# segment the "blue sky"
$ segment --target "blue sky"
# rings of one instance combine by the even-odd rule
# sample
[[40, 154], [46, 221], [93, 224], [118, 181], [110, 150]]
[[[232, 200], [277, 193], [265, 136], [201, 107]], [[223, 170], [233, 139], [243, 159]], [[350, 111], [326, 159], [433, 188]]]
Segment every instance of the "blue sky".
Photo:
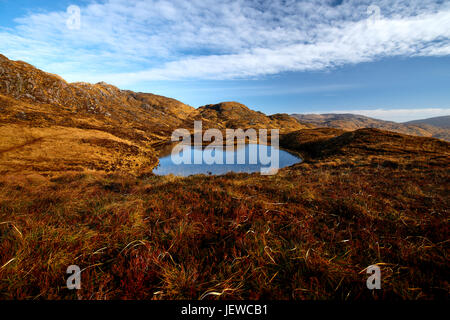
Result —
[[[227, 1], [205, 0], [173, 0], [169, 1], [137, 0], [86, 0], [80, 1], [12, 0], [0, 0], [0, 52], [11, 59], [26, 61], [43, 70], [60, 75], [69, 81], [109, 82], [123, 89], [155, 93], [175, 98], [195, 107], [222, 101], [237, 101], [269, 114], [280, 112], [297, 113], [353, 112], [387, 120], [402, 121], [450, 114], [450, 1], [428, 0], [387, 0], [375, 1], [317, 0], [303, 1], [281, 0], [231, 0]], [[77, 7], [81, 12], [77, 20]]]

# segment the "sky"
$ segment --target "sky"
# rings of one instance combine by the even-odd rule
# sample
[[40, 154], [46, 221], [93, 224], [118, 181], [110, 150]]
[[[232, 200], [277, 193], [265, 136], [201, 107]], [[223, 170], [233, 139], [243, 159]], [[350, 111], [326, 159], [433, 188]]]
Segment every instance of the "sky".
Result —
[[225, 101], [237, 101], [265, 113], [355, 113], [398, 122], [450, 114], [450, 0], [383, 0], [379, 1], [349, 0], [226, 0], [157, 0], [0, 0], [0, 53], [14, 60], [23, 60], [45, 71], [58, 74], [70, 82], [81, 81], [94, 83], [104, 81], [125, 89], [158, 94], [174, 98], [195, 107]]

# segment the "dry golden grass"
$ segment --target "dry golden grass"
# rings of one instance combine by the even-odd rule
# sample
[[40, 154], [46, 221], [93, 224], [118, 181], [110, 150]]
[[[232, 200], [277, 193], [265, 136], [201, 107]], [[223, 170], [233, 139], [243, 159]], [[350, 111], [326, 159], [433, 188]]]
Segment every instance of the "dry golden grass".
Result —
[[[345, 135], [333, 143], [318, 139], [318, 133], [310, 135], [323, 149], [309, 148], [325, 152], [311, 153], [307, 162], [283, 169], [276, 176], [261, 176], [257, 174], [229, 174], [222, 176], [195, 176], [184, 178], [174, 176], [138, 178], [127, 175], [108, 175], [97, 173], [64, 174], [50, 178], [37, 174], [6, 174], [0, 180], [0, 290], [2, 298], [89, 299], [328, 299], [350, 300], [373, 299], [447, 299], [449, 292], [448, 276], [449, 212], [448, 181], [449, 177], [448, 144], [436, 140], [424, 139], [415, 152], [406, 136], [390, 137], [390, 133], [375, 132], [373, 142], [364, 130], [351, 136]], [[82, 267], [82, 289], [75, 293], [65, 288], [65, 270], [71, 263]], [[365, 268], [375, 263], [382, 268], [382, 291], [369, 291], [365, 285]], [[346, 161], [343, 155], [351, 152], [354, 159]], [[296, 145], [301, 151], [303, 143]]]
[[314, 127], [312, 126], [299, 123], [296, 119], [285, 114], [278, 114], [267, 116], [260, 112], [254, 111], [242, 104], [235, 102], [224, 102], [213, 105], [207, 105], [199, 108], [198, 111], [201, 118], [205, 123], [205, 127], [222, 128], [240, 128], [245, 129], [249, 128], [262, 129], [279, 129], [281, 133], [285, 133], [297, 130]]
[[144, 147], [102, 131], [55, 126], [51, 127], [29, 127], [13, 124], [0, 126], [0, 134], [2, 138], [0, 142], [0, 172], [31, 172], [35, 171], [45, 173], [68, 171], [82, 171], [86, 170], [109, 171], [125, 171], [136, 174], [150, 172], [157, 162], [153, 149]]
[[[2, 299], [187, 299], [330, 299], [349, 300], [372, 299], [446, 299], [449, 293], [448, 274], [448, 169], [429, 169], [411, 170], [360, 166], [345, 169], [326, 167], [311, 169], [299, 165], [290, 169], [284, 169], [276, 176], [233, 174], [222, 176], [162, 177], [154, 176], [143, 179], [122, 175], [86, 174], [66, 174], [52, 179], [38, 175], [10, 175], [2, 177], [0, 183], [0, 291]], [[83, 269], [81, 291], [75, 292], [65, 289], [65, 268], [75, 263]], [[364, 268], [377, 263], [382, 268], [382, 290], [372, 292], [366, 288]]]
[[423, 123], [399, 123], [375, 119], [359, 115], [349, 114], [311, 114], [307, 115], [297, 114], [292, 117], [294, 117], [303, 123], [308, 123], [316, 127], [323, 127], [334, 128], [348, 131], [352, 131], [365, 128], [373, 128], [405, 134], [417, 136], [429, 137], [433, 137], [448, 141], [450, 141], [450, 129], [438, 126], [434, 126]]
[[[106, 84], [71, 84], [21, 62], [13, 62], [0, 55], [0, 271], [0, 299], [333, 299], [346, 300], [383, 299], [448, 299], [449, 199], [449, 144], [435, 139], [414, 137], [368, 129], [347, 133], [334, 129], [297, 130], [305, 127], [284, 115], [266, 116], [234, 103], [206, 107], [196, 110], [173, 99], [124, 91]], [[149, 171], [156, 163], [158, 150], [167, 142], [173, 129], [178, 127], [191, 128], [195, 119], [204, 121], [205, 127], [283, 127], [281, 146], [303, 155], [305, 162], [282, 170], [277, 175], [229, 174], [221, 176], [162, 177], [150, 175]], [[73, 263], [82, 267], [82, 289], [76, 292], [66, 289], [66, 268]], [[382, 291], [367, 290], [365, 268], [376, 263], [382, 268]]]
[[205, 128], [280, 128], [285, 132], [301, 129], [305, 127], [293, 118], [286, 115], [267, 116], [260, 112], [256, 112], [239, 103], [226, 103], [196, 109], [177, 100], [156, 95], [122, 90], [105, 83], [68, 83], [58, 76], [47, 73], [21, 61], [11, 61], [0, 54], [0, 124], [3, 137], [0, 142], [0, 172], [38, 171], [51, 174], [63, 171], [74, 171], [93, 170], [106, 172], [123, 171], [139, 175], [148, 173], [157, 162], [157, 149], [167, 144], [173, 131], [178, 128], [186, 128], [193, 131], [195, 120], [202, 120]]

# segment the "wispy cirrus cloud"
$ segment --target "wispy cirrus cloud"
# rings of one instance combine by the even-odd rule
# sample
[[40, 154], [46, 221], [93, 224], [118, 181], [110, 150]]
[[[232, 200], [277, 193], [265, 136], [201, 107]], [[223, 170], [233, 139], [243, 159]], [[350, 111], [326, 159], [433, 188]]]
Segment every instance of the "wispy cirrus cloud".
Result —
[[[346, 64], [353, 64], [393, 56], [445, 56], [450, 54], [450, 3], [441, 1], [423, 0], [344, 1], [339, 5], [334, 5], [335, 1], [289, 1], [273, 0], [269, 1], [235, 0], [226, 2], [209, 0], [182, 1], [106, 0], [81, 6], [81, 29], [72, 31], [66, 27], [68, 12], [33, 13], [16, 19], [17, 26], [12, 29], [0, 28], [0, 51], [11, 57], [26, 60], [52, 72], [61, 74], [69, 80], [106, 81], [119, 85], [155, 80], [253, 78], [282, 72], [320, 70]], [[367, 9], [371, 4], [380, 7], [380, 16], [370, 20]]]

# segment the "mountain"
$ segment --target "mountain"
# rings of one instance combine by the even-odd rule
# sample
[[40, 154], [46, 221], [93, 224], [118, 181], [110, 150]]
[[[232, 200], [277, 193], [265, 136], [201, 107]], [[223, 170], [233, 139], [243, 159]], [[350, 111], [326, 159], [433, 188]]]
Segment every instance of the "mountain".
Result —
[[[99, 299], [143, 299], [310, 300], [441, 300], [448, 299], [448, 191], [450, 143], [434, 138], [413, 136], [371, 128], [353, 130], [334, 128], [314, 128], [285, 114], [267, 116], [234, 101], [194, 108], [176, 100], [156, 95], [122, 90], [107, 84], [68, 83], [59, 77], [39, 70], [23, 62], [13, 62], [0, 55], [0, 299]], [[193, 120], [203, 120], [204, 127], [281, 128], [280, 146], [302, 156], [303, 162], [282, 169], [274, 176], [239, 173], [183, 177], [150, 175], [160, 149], [169, 139], [173, 128], [193, 128]], [[67, 290], [67, 267], [76, 263], [83, 271], [81, 290]], [[367, 266], [380, 266], [383, 290], [366, 290]]]
[[435, 167], [447, 167], [450, 160], [449, 143], [435, 138], [420, 137], [385, 131], [379, 129], [369, 128], [360, 129], [349, 132], [340, 129], [328, 128], [301, 130], [288, 133], [281, 138], [280, 145], [284, 147], [296, 150], [302, 154], [306, 162], [320, 160], [332, 165], [347, 163], [350, 167], [359, 164], [372, 165], [372, 164], [396, 167], [404, 165], [409, 167], [418, 166], [430, 168]]
[[19, 172], [28, 171], [48, 174], [53, 172], [90, 170], [108, 172], [123, 171], [138, 175], [149, 174], [157, 164], [160, 149], [170, 141], [171, 133], [177, 128], [188, 128], [192, 133], [194, 120], [203, 120], [203, 128], [244, 128], [279, 128], [282, 135], [311, 129], [312, 134], [324, 138], [323, 132], [315, 127], [329, 127], [340, 129], [333, 134], [369, 127], [421, 136], [433, 136], [449, 141], [449, 129], [436, 127], [425, 123], [415, 124], [399, 124], [351, 114], [299, 115], [290, 116], [285, 114], [266, 115], [237, 102], [224, 102], [195, 108], [173, 99], [149, 93], [142, 93], [124, 90], [102, 82], [96, 84], [67, 82], [59, 76], [42, 71], [22, 61], [11, 61], [0, 54], [0, 135], [0, 172]]
[[278, 114], [267, 116], [264, 113], [252, 110], [246, 106], [237, 102], [223, 102], [223, 103], [208, 105], [200, 107], [198, 110], [203, 120], [207, 121], [215, 127], [222, 128], [240, 128], [244, 129], [251, 128], [259, 129], [260, 128], [268, 128], [266, 129], [276, 128], [280, 129], [281, 133], [314, 127], [307, 124], [302, 124], [294, 118], [286, 114]]
[[[41, 174], [0, 174], [0, 258], [1, 274], [0, 289], [2, 299], [93, 299], [97, 300], [142, 299], [206, 299], [331, 300], [385, 300], [394, 301], [411, 299], [448, 300], [448, 234], [449, 202], [448, 191], [450, 143], [432, 138], [410, 136], [374, 129], [361, 129], [351, 132], [330, 128], [298, 130], [281, 136], [282, 147], [301, 152], [305, 162], [280, 170], [276, 176], [235, 173], [217, 176], [201, 175], [187, 177], [149, 176], [144, 179], [121, 173], [105, 174], [96, 172], [68, 173], [48, 177]], [[66, 268], [74, 263], [84, 269], [81, 290], [66, 290]], [[367, 290], [365, 267], [375, 264], [379, 266], [383, 277], [382, 290]], [[212, 292], [222, 296], [206, 297]]]
[[236, 102], [228, 102], [205, 106], [196, 109], [177, 100], [153, 94], [123, 90], [103, 82], [95, 84], [83, 83], [69, 83], [60, 77], [40, 70], [27, 63], [20, 61], [12, 61], [0, 54], [0, 133], [2, 137], [0, 144], [0, 172], [13, 171], [21, 172], [25, 170], [47, 173], [61, 171], [81, 171], [88, 169], [107, 172], [124, 171], [139, 175], [149, 173], [158, 162], [157, 157], [161, 146], [170, 142], [171, 133], [177, 128], [186, 128], [193, 131], [193, 120], [202, 120], [205, 128], [211, 127], [218, 128], [280, 128], [283, 133], [312, 127], [308, 125], [303, 125], [293, 118], [285, 114], [267, 116]]
[[375, 128], [395, 132], [411, 135], [429, 137], [434, 137], [448, 141], [450, 141], [450, 129], [427, 124], [399, 123], [388, 121], [380, 120], [360, 115], [352, 114], [293, 114], [292, 116], [304, 123], [309, 123], [318, 127], [328, 127], [351, 131], [364, 128]]
[[152, 145], [167, 138], [173, 129], [183, 124], [190, 115], [197, 113], [196, 109], [173, 99], [155, 95], [122, 90], [105, 83], [90, 84], [86, 83], [68, 83], [58, 76], [44, 72], [24, 62], [10, 60], [0, 54], [0, 117], [2, 138], [0, 144], [0, 171], [19, 171], [28, 170], [44, 172], [61, 171], [81, 171], [87, 169], [109, 171], [124, 170], [136, 173], [150, 172], [157, 162], [156, 153]]
[[403, 123], [409, 125], [414, 125], [419, 126], [424, 124], [425, 125], [429, 125], [440, 128], [445, 129], [450, 129], [450, 115], [446, 116], [443, 116], [430, 118], [417, 120], [407, 122]]

